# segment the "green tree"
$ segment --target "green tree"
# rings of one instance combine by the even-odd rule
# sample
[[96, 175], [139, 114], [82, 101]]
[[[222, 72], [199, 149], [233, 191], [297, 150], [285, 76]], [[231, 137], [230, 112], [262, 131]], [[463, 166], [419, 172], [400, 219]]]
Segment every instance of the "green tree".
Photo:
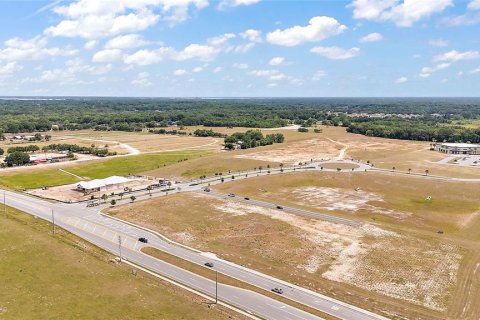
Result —
[[20, 166], [26, 164], [30, 162], [30, 158], [28, 154], [24, 152], [20, 152], [16, 151], [17, 152], [10, 153], [5, 159], [5, 161], [9, 167], [16, 166]]

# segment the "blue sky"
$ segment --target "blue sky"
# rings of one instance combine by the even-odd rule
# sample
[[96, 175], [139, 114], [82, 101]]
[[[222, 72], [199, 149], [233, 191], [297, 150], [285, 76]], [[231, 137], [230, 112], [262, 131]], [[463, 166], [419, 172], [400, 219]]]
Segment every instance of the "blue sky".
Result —
[[213, 97], [351, 96], [480, 96], [480, 0], [351, 0], [347, 1], [191, 0], [80, 0], [76, 1], [0, 1], [0, 96], [38, 95], [99, 96]]

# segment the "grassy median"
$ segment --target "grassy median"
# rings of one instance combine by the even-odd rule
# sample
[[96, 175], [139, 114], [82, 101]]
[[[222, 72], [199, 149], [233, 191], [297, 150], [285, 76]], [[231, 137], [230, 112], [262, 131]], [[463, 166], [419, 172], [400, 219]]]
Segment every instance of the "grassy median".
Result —
[[141, 272], [134, 275], [130, 266], [111, 262], [114, 257], [65, 231], [58, 228], [56, 235], [52, 237], [50, 224], [10, 208], [7, 218], [0, 216], [0, 281], [2, 290], [0, 290], [0, 319], [245, 319], [232, 311], [218, 306], [212, 307], [203, 299], [184, 290]]

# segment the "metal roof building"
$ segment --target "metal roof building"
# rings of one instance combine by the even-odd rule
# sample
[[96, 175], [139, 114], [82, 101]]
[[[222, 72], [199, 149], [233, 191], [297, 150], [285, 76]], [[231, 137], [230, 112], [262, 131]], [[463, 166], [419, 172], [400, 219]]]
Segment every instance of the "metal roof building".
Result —
[[118, 176], [113, 176], [103, 179], [97, 179], [89, 181], [83, 181], [77, 184], [77, 189], [86, 192], [84, 191], [100, 190], [101, 188], [105, 188], [109, 186], [113, 186], [129, 182], [132, 180], [127, 178]]

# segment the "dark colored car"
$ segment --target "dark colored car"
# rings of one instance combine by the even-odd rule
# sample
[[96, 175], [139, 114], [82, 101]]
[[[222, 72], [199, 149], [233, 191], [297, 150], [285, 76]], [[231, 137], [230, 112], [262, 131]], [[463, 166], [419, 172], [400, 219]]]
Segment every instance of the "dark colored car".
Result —
[[235, 194], [231, 193], [227, 195], [230, 197], [235, 197]]
[[279, 205], [277, 205], [276, 208], [280, 210], [283, 210], [283, 207]]
[[137, 240], [143, 243], [148, 243], [148, 239], [144, 237], [141, 237]]
[[276, 288], [271, 289], [273, 290], [270, 290], [278, 294], [283, 294], [283, 290], [280, 288], [274, 287]]
[[209, 262], [205, 263], [204, 265], [210, 268], [212, 268], [214, 266], [213, 263]]
[[248, 197], [243, 198], [246, 200], [250, 200], [250, 198]]

